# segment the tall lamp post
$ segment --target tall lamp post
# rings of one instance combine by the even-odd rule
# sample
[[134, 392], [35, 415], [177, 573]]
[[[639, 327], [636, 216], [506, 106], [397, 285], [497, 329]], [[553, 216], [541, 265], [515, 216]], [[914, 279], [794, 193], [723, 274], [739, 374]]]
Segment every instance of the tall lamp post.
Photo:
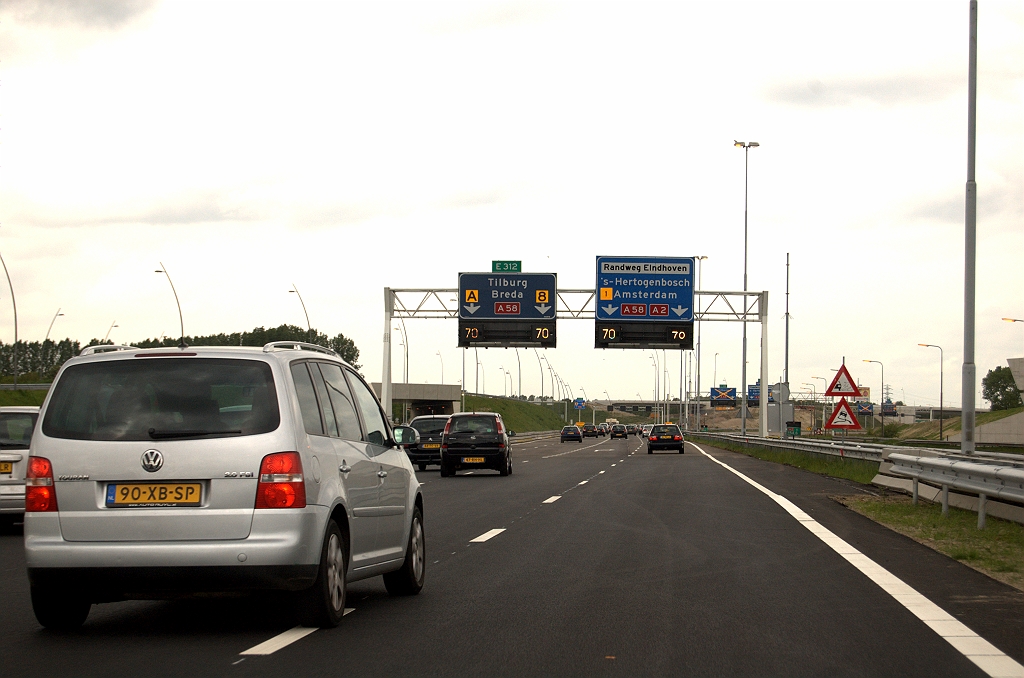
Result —
[[179, 348], [187, 348], [187, 345], [184, 340], [183, 317], [179, 299], [172, 281], [166, 268], [161, 261], [160, 264], [160, 269], [155, 270], [155, 273], [164, 274], [170, 284], [176, 303], [179, 313], [180, 328], [181, 332]]
[[816, 401], [816, 391], [815, 384], [805, 382], [801, 385], [810, 386], [812, 390], [812, 419], [811, 434], [813, 435], [815, 429], [816, 409], [815, 411]]
[[717, 379], [717, 358], [720, 354], [716, 351], [714, 358], [713, 383], [714, 382], [713, 388], [718, 386]]
[[[696, 395], [697, 399], [696, 408], [697, 430], [701, 430], [701, 417], [700, 413], [701, 397], [701, 384], [700, 380], [701, 372], [701, 334], [699, 312], [699, 296], [695, 301], [695, 312], [696, 320], [697, 342], [696, 359], [697, 363], [696, 368]], [[702, 288], [702, 262], [709, 257], [705, 255], [695, 257], [698, 263], [698, 282], [697, 287], [698, 293]]]
[[12, 282], [8, 270], [2, 256], [0, 256], [0, 264], [2, 264], [8, 283], [12, 298], [12, 304], [14, 319], [14, 328], [13, 363], [14, 372], [13, 385], [14, 390], [17, 390], [18, 366], [17, 352], [18, 342], [18, 331], [16, 305], [15, 297]]
[[108, 339], [111, 332], [113, 328], [118, 327], [120, 327], [116, 324], [116, 320], [111, 322], [112, 323], [105, 336], [103, 342], [105, 343]]
[[884, 429], [884, 413], [885, 415], [884, 404], [885, 393], [884, 390], [884, 366], [881, 361], [873, 360], [863, 360], [864, 362], [871, 363], [876, 363], [880, 365], [881, 369], [881, 390], [880, 401], [882, 437], [883, 439], [885, 434]]
[[[743, 290], [745, 293], [748, 289], [748, 186], [749, 152], [750, 148], [759, 146], [759, 142], [744, 142], [734, 140], [734, 146], [745, 149], [745, 180], [744, 203], [744, 261]], [[745, 319], [743, 325], [742, 359], [741, 370], [742, 407], [741, 412], [741, 435], [746, 435], [747, 393], [746, 367], [747, 363], [747, 324]], [[766, 389], [766, 385], [761, 385], [761, 389]]]
[[58, 308], [57, 312], [51, 321], [44, 339], [44, 344], [48, 339], [51, 331], [57, 317], [63, 316], [65, 314], [61, 313], [61, 308]]
[[441, 382], [442, 386], [444, 384], [443, 365], [443, 358], [439, 350], [436, 353], [440, 360], [441, 372]]
[[298, 296], [299, 300], [304, 312], [305, 317], [307, 321], [307, 341], [312, 341], [311, 336], [311, 326], [309, 318], [308, 313], [301, 295], [297, 289], [297, 288], [293, 282], [293, 288], [288, 292], [294, 293]]
[[535, 356], [537, 357], [540, 370], [540, 399], [543, 403], [544, 391], [544, 381], [543, 374], [544, 370], [539, 353], [534, 347]]
[[943, 367], [944, 363], [943, 350], [941, 346], [921, 343], [918, 346], [927, 347], [932, 347], [940, 349], [940, 413], [939, 440], [943, 441], [943, 417], [944, 413], [943, 404], [943, 394], [944, 386]]
[[404, 366], [403, 379], [404, 383], [408, 383], [409, 354], [408, 353], [408, 339], [404, 323], [404, 319], [400, 327], [395, 325], [394, 329], [400, 331], [403, 337], [404, 355]]

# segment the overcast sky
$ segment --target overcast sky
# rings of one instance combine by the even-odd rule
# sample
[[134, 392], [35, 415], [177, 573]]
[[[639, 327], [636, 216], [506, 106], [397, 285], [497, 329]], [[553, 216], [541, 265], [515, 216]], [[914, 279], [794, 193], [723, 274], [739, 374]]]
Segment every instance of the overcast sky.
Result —
[[[355, 340], [365, 376], [378, 382], [382, 370], [383, 287], [453, 288], [459, 271], [489, 271], [491, 259], [520, 259], [526, 271], [557, 273], [560, 288], [593, 288], [596, 255], [708, 256], [703, 268], [704, 289], [742, 290], [744, 154], [732, 140], [759, 141], [749, 156], [749, 288], [769, 291], [769, 376], [775, 382], [783, 371], [786, 253], [791, 253], [790, 381], [796, 391], [845, 362], [877, 401], [880, 359], [896, 400], [938, 405], [938, 352], [917, 343], [944, 346], [946, 403], [959, 404], [962, 345], [968, 34], [968, 2], [557, 3], [539, 2], [390, 3], [19, 1], [0, 2], [0, 247], [17, 294], [20, 339], [41, 340], [59, 307], [52, 337], [85, 340], [107, 334], [118, 343], [178, 333], [178, 316], [167, 280], [153, 271], [165, 263], [181, 298], [186, 333], [196, 335], [306, 322], [291, 284], [302, 292], [314, 327]], [[979, 9], [977, 376], [1024, 353], [1024, 323], [1002, 323], [1002, 316], [1024, 318], [1024, 4], [983, 0]], [[592, 321], [563, 321], [548, 360], [580, 396], [651, 397], [655, 371], [648, 351], [595, 351]], [[410, 381], [446, 381], [462, 378], [455, 320], [409, 320]], [[740, 325], [707, 323], [702, 330], [702, 384], [740, 385]], [[514, 350], [480, 350], [488, 392], [502, 394], [500, 366], [519, 378]], [[521, 350], [523, 392], [540, 393], [540, 372], [534, 352]], [[14, 339], [8, 292], [0, 288], [0, 340]], [[757, 378], [759, 329], [751, 325], [749, 382]], [[669, 354], [671, 390], [679, 392], [679, 354]], [[396, 375], [401, 375], [402, 347], [395, 346]]]

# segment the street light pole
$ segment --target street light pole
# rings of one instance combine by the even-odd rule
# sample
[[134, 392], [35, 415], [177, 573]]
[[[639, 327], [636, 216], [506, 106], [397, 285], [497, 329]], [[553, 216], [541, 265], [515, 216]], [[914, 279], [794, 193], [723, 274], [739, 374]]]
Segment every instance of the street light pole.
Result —
[[[697, 344], [696, 359], [697, 363], [696, 372], [696, 385], [697, 399], [696, 408], [697, 430], [701, 431], [701, 417], [700, 413], [701, 399], [701, 325], [699, 316], [700, 296], [695, 296], [695, 319], [697, 335]], [[698, 292], [702, 289], [702, 262], [708, 258], [706, 255], [696, 257], [698, 264], [698, 282], [697, 286]]]
[[16, 305], [14, 290], [8, 270], [2, 256], [0, 256], [0, 263], [3, 267], [12, 297], [12, 304], [14, 319], [14, 333], [13, 356], [13, 368], [14, 372], [13, 383], [13, 389], [17, 391], [18, 367], [17, 351], [18, 349], [18, 331]]
[[975, 306], [977, 189], [975, 177], [977, 75], [977, 0], [971, 0], [969, 7], [969, 40], [967, 172], [967, 180], [965, 190], [965, 244], [963, 345], [961, 416], [961, 453], [972, 455], [975, 451], [975, 398], [976, 376], [975, 351]]
[[873, 360], [863, 360], [864, 362], [880, 364], [881, 370], [881, 381], [882, 379], [880, 401], [881, 417], [881, 436], [884, 440], [885, 435], [884, 426], [884, 414], [885, 416], [884, 403], [885, 394], [884, 387], [885, 386], [884, 379], [884, 366], [881, 361]]
[[166, 268], [161, 261], [160, 264], [160, 268], [155, 271], [157, 273], [163, 273], [167, 279], [171, 287], [179, 313], [180, 328], [181, 332], [179, 348], [183, 349], [188, 347], [184, 340], [183, 317], [179, 299], [172, 281]]
[[[759, 142], [743, 142], [734, 140], [734, 146], [743, 148], [745, 152], [745, 179], [744, 202], [744, 259], [743, 292], [748, 291], [748, 190], [749, 148], [759, 146]], [[747, 359], [747, 323], [744, 318], [743, 325], [742, 358], [741, 373], [742, 404], [741, 415], [741, 435], [746, 435], [747, 395], [746, 367]], [[762, 390], [766, 386], [761, 384]], [[744, 296], [744, 305], [747, 300]]]
[[294, 283], [293, 284], [293, 288], [288, 292], [294, 293], [298, 296], [299, 300], [304, 312], [305, 317], [307, 321], [307, 341], [312, 341], [311, 336], [311, 326], [307, 310], [304, 304], [302, 297]]
[[943, 441], [943, 419], [944, 411], [943, 402], [944, 380], [943, 372], [944, 360], [943, 350], [941, 346], [921, 343], [919, 346], [926, 347], [932, 347], [940, 349], [940, 413], [939, 440]]
[[522, 384], [521, 363], [520, 356], [518, 352], [518, 346], [515, 349], [517, 360], [518, 391], [519, 397], [522, 400]]
[[57, 312], [51, 321], [44, 339], [44, 344], [47, 340], [57, 317], [63, 316], [65, 314], [61, 313], [61, 308], [58, 308]]
[[544, 370], [539, 353], [536, 348], [534, 348], [535, 356], [537, 357], [540, 370], [540, 382], [541, 386], [540, 393], [540, 399], [543, 403], [544, 391], [544, 385], [543, 372]]
[[441, 369], [441, 384], [444, 385], [443, 364], [443, 358], [439, 350], [435, 353], [439, 357]]
[[720, 354], [716, 351], [714, 359], [713, 381], [714, 383], [713, 388], [718, 386], [717, 379], [717, 358]]
[[114, 320], [111, 325], [106, 334], [103, 341], [104, 343], [108, 340], [110, 332], [111, 332], [113, 328], [118, 327], [120, 327], [116, 324], [116, 320]]
[[403, 379], [404, 383], [408, 383], [409, 379], [408, 375], [409, 367], [409, 355], [408, 348], [409, 344], [407, 336], [406, 328], [404, 324], [404, 318], [400, 318], [401, 322], [401, 327], [395, 326], [394, 329], [398, 330], [402, 333], [404, 350], [404, 366]]

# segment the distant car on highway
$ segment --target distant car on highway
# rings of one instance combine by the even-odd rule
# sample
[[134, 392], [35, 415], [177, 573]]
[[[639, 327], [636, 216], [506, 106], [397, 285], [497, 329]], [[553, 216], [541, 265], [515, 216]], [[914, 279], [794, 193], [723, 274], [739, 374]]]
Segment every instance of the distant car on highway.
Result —
[[628, 434], [626, 426], [621, 424], [616, 424], [611, 427], [611, 438], [621, 438], [626, 439]]
[[412, 463], [417, 465], [418, 470], [422, 472], [426, 470], [428, 464], [441, 464], [441, 444], [444, 429], [450, 415], [422, 415], [415, 418], [408, 424], [420, 433], [420, 442], [416, 445], [407, 447], [406, 451]]
[[566, 426], [561, 430], [560, 439], [560, 443], [564, 443], [568, 440], [570, 441], [583, 442], [583, 432], [576, 426]]
[[638, 435], [645, 438], [649, 436], [652, 429], [654, 425], [649, 424], [641, 426], [643, 427], [638, 431]]
[[583, 433], [584, 437], [599, 437], [599, 433], [595, 425], [585, 425], [583, 428]]
[[291, 592], [305, 626], [335, 626], [345, 614], [346, 583], [381, 575], [391, 595], [418, 594], [424, 582], [425, 562], [422, 497], [412, 464], [400, 445], [419, 441], [415, 428], [391, 427], [371, 388], [335, 351], [297, 342], [272, 342], [263, 347], [195, 347], [143, 349], [111, 346], [88, 347], [60, 369], [32, 439], [26, 481], [25, 554], [33, 611], [43, 627], [64, 630], [80, 627], [95, 602], [278, 590]]
[[684, 441], [682, 432], [678, 426], [673, 424], [667, 425], [654, 425], [648, 435], [647, 449], [650, 455], [656, 450], [675, 450], [682, 455], [684, 452]]
[[515, 436], [515, 432], [507, 430], [500, 414], [488, 412], [464, 412], [451, 415], [444, 429], [441, 446], [441, 466], [440, 473], [442, 477], [455, 476], [458, 470], [477, 469], [495, 469], [503, 476], [512, 475], [512, 454], [510, 438]]
[[28, 463], [28, 451], [40, 408], [32, 406], [8, 406], [0, 408], [0, 521], [8, 523], [17, 521], [24, 514], [25, 500], [25, 474]]

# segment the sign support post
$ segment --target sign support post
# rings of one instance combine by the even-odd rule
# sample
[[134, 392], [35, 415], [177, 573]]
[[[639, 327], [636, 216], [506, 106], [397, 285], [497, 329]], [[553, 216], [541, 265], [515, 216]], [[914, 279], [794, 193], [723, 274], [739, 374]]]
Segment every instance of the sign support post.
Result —
[[392, 394], [391, 365], [391, 345], [390, 336], [394, 307], [394, 303], [391, 288], [385, 287], [384, 291], [385, 301], [385, 326], [383, 338], [383, 363], [381, 389], [381, 402], [390, 423], [393, 417]]
[[[768, 382], [768, 342], [767, 291], [762, 291], [759, 305], [761, 332], [760, 375], [761, 393], [759, 399], [759, 411], [758, 428], [760, 437], [766, 437], [768, 432], [767, 420]], [[744, 409], [746, 404], [744, 394]]]

